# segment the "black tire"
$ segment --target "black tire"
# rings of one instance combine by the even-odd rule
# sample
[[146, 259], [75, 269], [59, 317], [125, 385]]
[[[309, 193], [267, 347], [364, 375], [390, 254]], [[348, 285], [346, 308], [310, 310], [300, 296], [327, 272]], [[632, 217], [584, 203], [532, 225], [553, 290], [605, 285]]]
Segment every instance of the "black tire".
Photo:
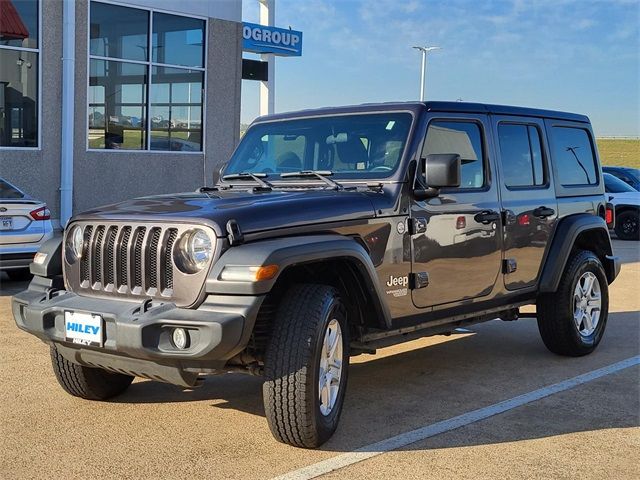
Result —
[[31, 279], [32, 275], [28, 268], [22, 268], [20, 269], [12, 269], [6, 271], [10, 279], [14, 281], [27, 281]]
[[[553, 293], [540, 295], [537, 301], [537, 323], [543, 342], [550, 351], [559, 355], [572, 356], [581, 356], [591, 353], [597, 346], [601, 340], [605, 329], [608, 316], [608, 282], [602, 265], [599, 259], [593, 252], [582, 250], [574, 250], [568, 260], [557, 291]], [[600, 316], [594, 331], [588, 335], [581, 334], [574, 320], [574, 291], [578, 282], [587, 271], [593, 273], [597, 279], [599, 284], [601, 301]]]
[[637, 211], [628, 210], [622, 212], [616, 216], [615, 231], [618, 238], [622, 240], [640, 240], [640, 213]]
[[50, 350], [52, 365], [56, 378], [64, 390], [74, 396], [90, 400], [104, 400], [115, 396], [126, 390], [131, 383], [134, 377], [128, 375], [117, 373], [112, 373], [102, 369], [82, 366], [68, 361], [58, 352], [55, 346], [51, 346]]
[[[313, 448], [320, 446], [330, 438], [337, 428], [344, 400], [349, 362], [349, 336], [346, 309], [336, 289], [327, 285], [304, 284], [291, 287], [285, 294], [276, 314], [273, 331], [265, 354], [265, 382], [263, 386], [263, 397], [266, 416], [271, 432], [278, 441], [298, 447]], [[342, 367], [335, 404], [325, 417], [320, 410], [320, 359], [325, 334], [332, 319], [338, 320], [342, 335]]]

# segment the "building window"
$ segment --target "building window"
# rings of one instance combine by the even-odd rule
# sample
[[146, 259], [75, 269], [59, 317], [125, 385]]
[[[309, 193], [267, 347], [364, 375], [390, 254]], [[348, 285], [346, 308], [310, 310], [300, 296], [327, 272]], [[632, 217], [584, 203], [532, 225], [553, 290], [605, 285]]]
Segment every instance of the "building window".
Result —
[[498, 127], [499, 142], [504, 178], [504, 182], [507, 187], [524, 187], [541, 186], [545, 184], [545, 179], [540, 138], [537, 127], [530, 125], [501, 123]]
[[90, 5], [90, 22], [88, 112], [88, 148], [93, 149], [111, 149], [200, 152], [202, 147], [204, 85], [206, 20], [92, 1]]
[[39, 114], [39, 5], [37, 0], [0, 0], [0, 148], [7, 147], [38, 148], [39, 132], [38, 120]]

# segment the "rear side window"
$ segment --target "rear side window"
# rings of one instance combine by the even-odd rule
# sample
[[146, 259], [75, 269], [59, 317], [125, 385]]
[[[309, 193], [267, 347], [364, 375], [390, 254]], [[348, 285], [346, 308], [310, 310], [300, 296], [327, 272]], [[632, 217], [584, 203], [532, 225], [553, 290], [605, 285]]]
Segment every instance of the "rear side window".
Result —
[[537, 127], [530, 125], [501, 123], [498, 127], [498, 132], [504, 181], [506, 187], [528, 187], [544, 185], [546, 181], [543, 163], [540, 137]]
[[461, 189], [480, 188], [484, 186], [485, 171], [484, 166], [484, 158], [482, 144], [482, 135], [479, 125], [473, 122], [458, 122], [434, 121], [429, 126], [423, 152], [425, 156], [431, 154], [458, 154], [461, 158]]
[[25, 196], [22, 192], [18, 190], [8, 183], [1, 179], [0, 180], [0, 199], [21, 199], [25, 197]]
[[560, 184], [564, 186], [589, 185], [594, 185], [598, 183], [596, 166], [592, 144], [588, 132], [584, 129], [569, 127], [552, 127], [553, 151], [553, 157], [558, 175]]

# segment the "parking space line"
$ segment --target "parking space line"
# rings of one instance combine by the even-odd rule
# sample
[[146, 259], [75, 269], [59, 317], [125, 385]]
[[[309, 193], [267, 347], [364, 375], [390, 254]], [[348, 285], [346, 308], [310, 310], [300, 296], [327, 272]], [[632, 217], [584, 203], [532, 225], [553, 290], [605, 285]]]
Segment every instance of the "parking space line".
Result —
[[278, 476], [273, 480], [309, 480], [393, 450], [396, 450], [411, 444], [485, 419], [505, 412], [558, 393], [568, 390], [580, 385], [640, 364], [640, 354], [613, 364], [516, 397], [479, 409], [398, 435], [357, 449], [351, 452], [345, 453], [306, 467]]

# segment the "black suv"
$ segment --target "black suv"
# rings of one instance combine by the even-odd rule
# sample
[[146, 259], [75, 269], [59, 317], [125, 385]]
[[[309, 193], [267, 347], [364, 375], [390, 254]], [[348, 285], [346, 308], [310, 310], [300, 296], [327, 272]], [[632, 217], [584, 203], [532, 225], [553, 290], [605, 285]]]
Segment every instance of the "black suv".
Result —
[[520, 306], [534, 303], [540, 333], [547, 348], [560, 355], [581, 356], [594, 350], [603, 336], [608, 314], [608, 286], [620, 272], [605, 222], [606, 204], [601, 169], [589, 120], [582, 115], [522, 108], [464, 103], [416, 102], [366, 105], [289, 113], [257, 119], [246, 133], [214, 187], [204, 187], [196, 192], [142, 198], [88, 211], [70, 219], [62, 240], [49, 240], [30, 266], [35, 276], [28, 289], [13, 298], [13, 312], [18, 326], [50, 344], [53, 369], [61, 386], [70, 394], [99, 401], [123, 392], [136, 376], [193, 388], [207, 374], [238, 370], [264, 376], [264, 409], [275, 438], [295, 446], [315, 447], [326, 441], [336, 429], [344, 402], [350, 356], [427, 335], [447, 334], [458, 327], [497, 318], [517, 320]]

